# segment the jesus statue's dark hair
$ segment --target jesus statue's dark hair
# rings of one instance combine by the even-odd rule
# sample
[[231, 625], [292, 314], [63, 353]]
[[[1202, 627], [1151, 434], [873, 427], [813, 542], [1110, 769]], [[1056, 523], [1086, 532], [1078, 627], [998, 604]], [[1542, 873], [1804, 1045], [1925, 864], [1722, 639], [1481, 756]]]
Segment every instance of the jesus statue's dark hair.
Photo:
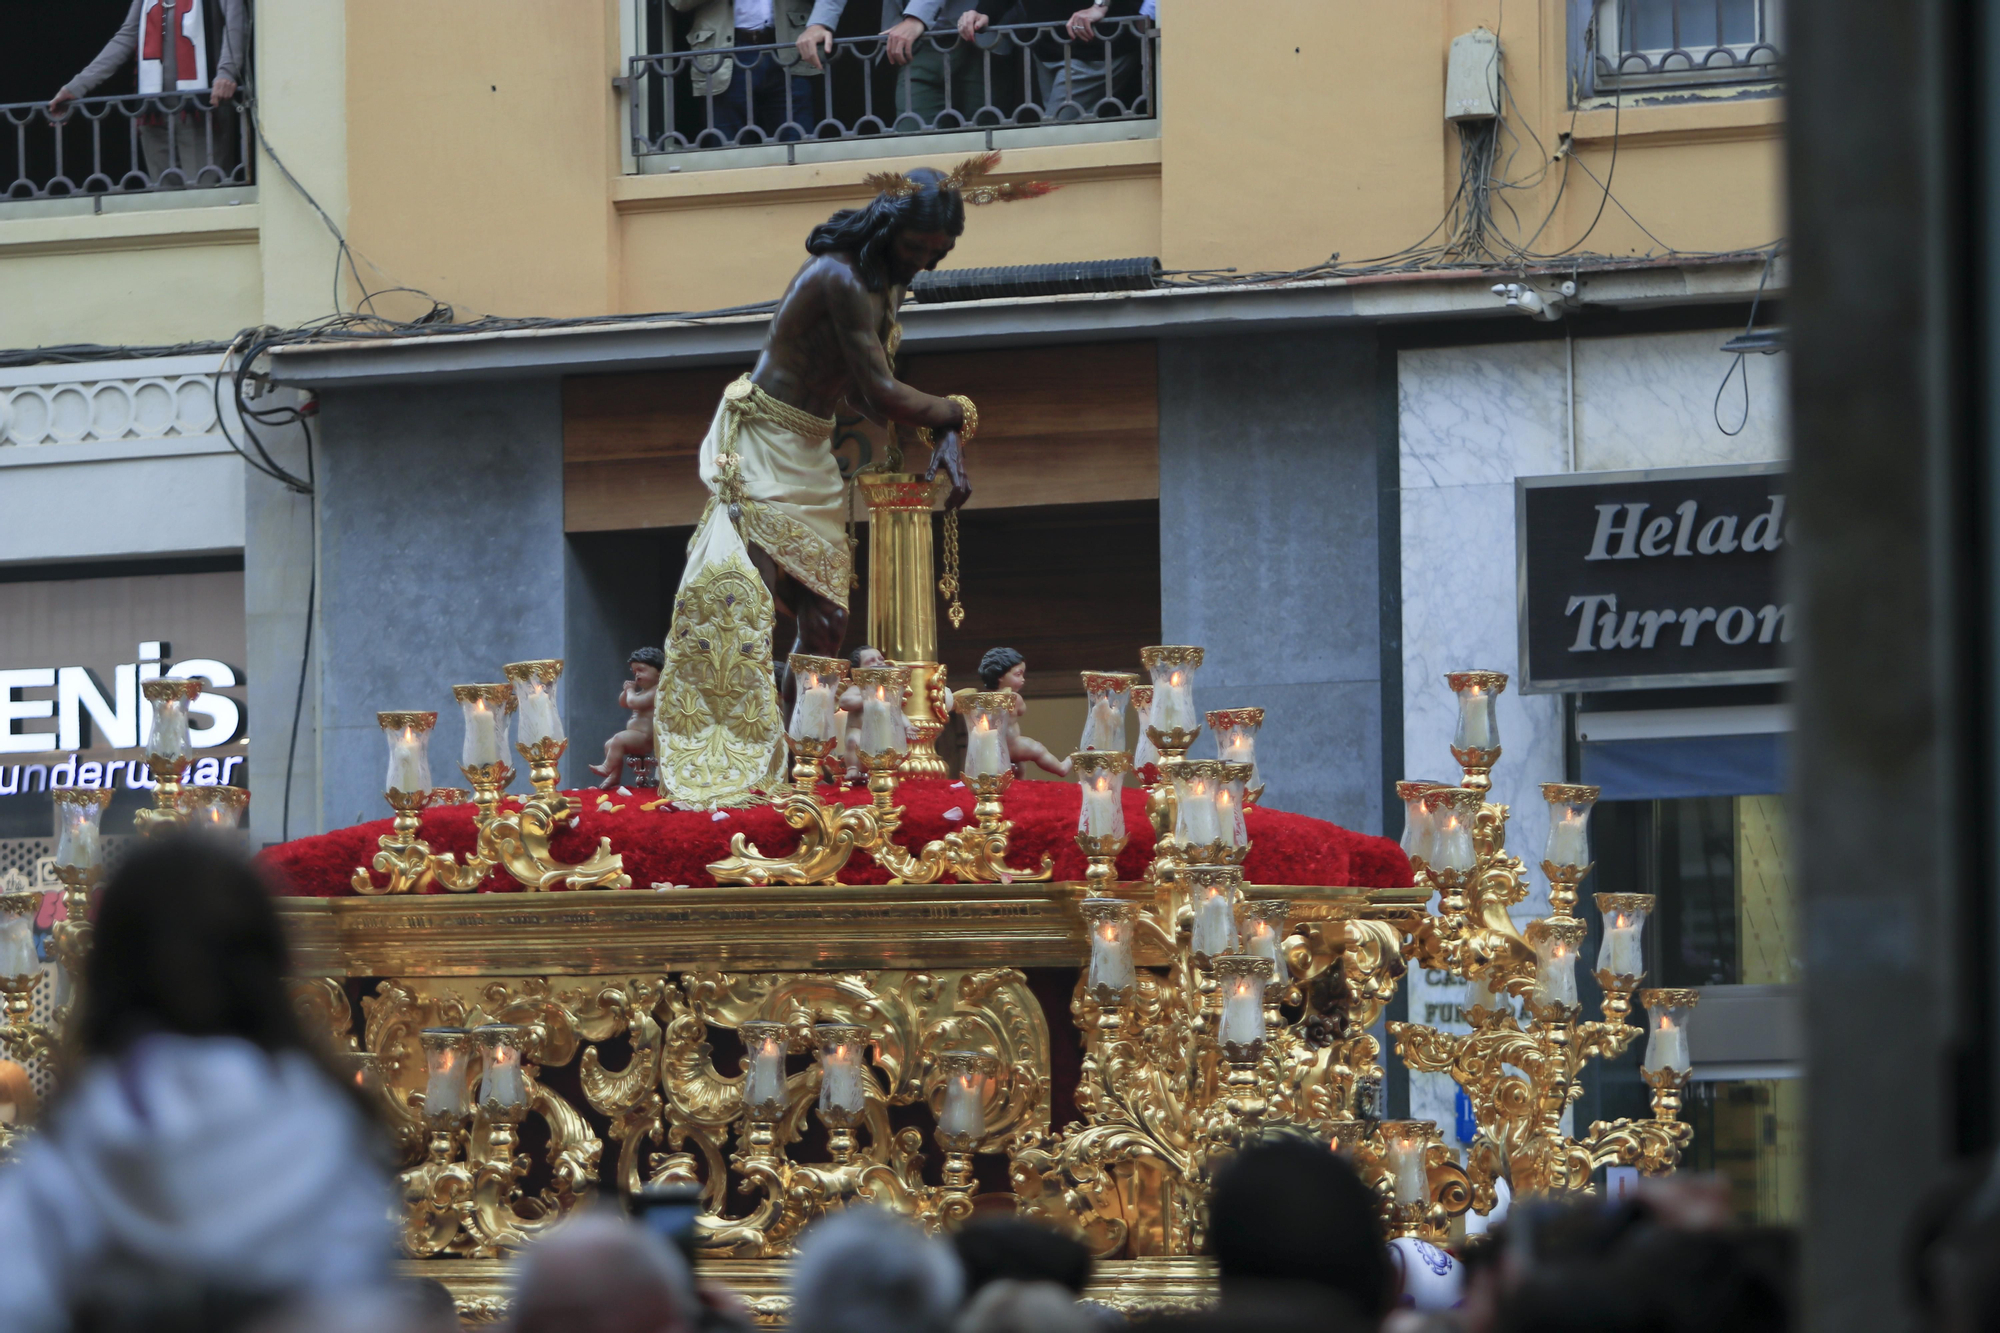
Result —
[[907, 194], [882, 193], [864, 208], [840, 210], [809, 234], [806, 249], [815, 256], [839, 251], [854, 254], [864, 285], [871, 291], [881, 291], [888, 283], [887, 252], [896, 231], [941, 232], [957, 237], [964, 232], [965, 206], [959, 190], [943, 184], [944, 174], [928, 167], [909, 171], [908, 180], [918, 188]]

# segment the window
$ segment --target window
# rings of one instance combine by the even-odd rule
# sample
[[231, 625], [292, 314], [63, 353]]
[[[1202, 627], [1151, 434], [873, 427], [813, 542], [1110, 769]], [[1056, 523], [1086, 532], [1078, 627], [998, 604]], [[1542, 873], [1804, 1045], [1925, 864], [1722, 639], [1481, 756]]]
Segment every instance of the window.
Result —
[[1775, 81], [1782, 76], [1780, 0], [1592, 0], [1579, 82], [1585, 95], [1622, 91], [1668, 89]]

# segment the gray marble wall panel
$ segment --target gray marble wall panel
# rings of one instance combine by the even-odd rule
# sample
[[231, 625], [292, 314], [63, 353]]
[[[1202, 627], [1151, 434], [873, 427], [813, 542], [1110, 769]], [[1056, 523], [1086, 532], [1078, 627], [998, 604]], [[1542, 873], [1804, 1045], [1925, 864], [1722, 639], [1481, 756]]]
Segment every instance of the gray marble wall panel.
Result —
[[[321, 831], [319, 788], [316, 673], [307, 667], [301, 695], [301, 655], [304, 651], [309, 599], [312, 595], [313, 499], [247, 468], [244, 472], [245, 523], [244, 572], [247, 712], [252, 722], [248, 739], [248, 785], [254, 794], [247, 817], [255, 846]], [[304, 437], [296, 428], [263, 430], [266, 445], [279, 465], [301, 477], [309, 471]], [[288, 806], [285, 793], [288, 770], [292, 786]], [[298, 718], [296, 742], [292, 736], [295, 710]]]
[[[1258, 750], [1270, 804], [1369, 832], [1381, 832], [1382, 736], [1378, 445], [1385, 402], [1378, 377], [1383, 365], [1372, 333], [1164, 341], [1160, 348], [1160, 451], [1163, 632], [1167, 642], [1204, 645], [1207, 656], [1196, 690], [1200, 707], [1262, 706], [1268, 711]], [[1213, 754], [1205, 738], [1193, 753]]]
[[435, 782], [455, 783], [463, 728], [449, 688], [458, 683], [499, 680], [504, 662], [565, 655], [562, 427], [558, 380], [524, 382], [447, 385], [429, 389], [363, 388], [326, 393], [321, 402], [319, 664], [322, 821], [329, 829], [381, 817], [384, 750], [373, 716], [378, 709], [435, 709], [441, 714], [431, 752]]

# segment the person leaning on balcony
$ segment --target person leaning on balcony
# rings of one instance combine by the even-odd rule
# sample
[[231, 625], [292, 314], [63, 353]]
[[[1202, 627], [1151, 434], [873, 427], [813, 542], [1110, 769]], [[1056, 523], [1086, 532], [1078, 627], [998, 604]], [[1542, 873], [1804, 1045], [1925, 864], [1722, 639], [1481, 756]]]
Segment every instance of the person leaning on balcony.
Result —
[[[992, 23], [1048, 25], [1049, 30], [1036, 38], [1031, 49], [1035, 68], [1037, 98], [1047, 119], [1072, 120], [1094, 116], [1104, 98], [1118, 98], [1129, 112], [1138, 91], [1139, 41], [1134, 24], [1121, 25], [1117, 33], [1101, 32], [1095, 25], [1105, 19], [1136, 18], [1141, 10], [1140, 0], [1117, 0], [1072, 10], [1073, 0], [980, 0], [959, 19], [960, 37], [969, 42]], [[1116, 108], [1105, 107], [1106, 114], [1116, 114]], [[1107, 60], [1105, 38], [1111, 37]]]
[[[61, 114], [66, 104], [91, 92], [138, 55], [138, 93], [145, 95], [208, 91], [207, 106], [219, 110], [235, 97], [248, 44], [249, 24], [244, 0], [133, 0], [124, 22], [91, 63], [58, 91], [47, 106], [52, 117]], [[197, 113], [198, 98], [185, 98], [172, 112], [171, 144], [166, 114], [155, 104], [140, 114], [139, 138], [147, 175], [156, 186], [179, 188], [187, 184], [222, 184], [235, 166], [235, 115]], [[170, 167], [180, 172], [180, 177], [161, 180]]]
[[[973, 6], [975, 0], [882, 0], [882, 20], [886, 59], [893, 66], [908, 68], [897, 78], [896, 99], [900, 130], [935, 127], [939, 115], [949, 108], [970, 122], [987, 100], [981, 51], [970, 41], [949, 41], [948, 33]], [[833, 47], [834, 34], [849, 0], [816, 0], [809, 24], [796, 43], [803, 58], [817, 69]]]
[[[741, 47], [795, 44], [809, 23], [813, 0], [670, 0], [677, 11], [694, 14], [687, 35], [687, 46], [698, 55], [688, 64], [700, 133], [709, 136], [695, 146], [714, 147], [735, 142], [739, 133], [752, 125], [773, 139], [795, 140], [803, 136], [796, 130], [780, 130], [789, 119], [808, 130], [826, 114], [820, 67], [804, 63], [794, 51], [782, 50], [735, 57], [712, 54]], [[721, 134], [721, 143], [708, 130], [712, 105], [712, 128]]]

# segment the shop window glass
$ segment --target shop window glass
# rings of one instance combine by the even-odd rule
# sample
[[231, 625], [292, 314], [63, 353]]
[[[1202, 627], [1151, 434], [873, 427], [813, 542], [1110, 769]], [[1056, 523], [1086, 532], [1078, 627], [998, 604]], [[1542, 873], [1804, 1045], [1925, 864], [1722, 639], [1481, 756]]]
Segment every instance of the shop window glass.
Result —
[[1684, 1096], [1682, 1118], [1692, 1125], [1694, 1133], [1680, 1170], [1718, 1175], [1729, 1188], [1732, 1211], [1741, 1223], [1762, 1225], [1792, 1225], [1801, 1220], [1804, 1173], [1802, 1123], [1805, 1084], [1802, 1079], [1695, 1082]]

